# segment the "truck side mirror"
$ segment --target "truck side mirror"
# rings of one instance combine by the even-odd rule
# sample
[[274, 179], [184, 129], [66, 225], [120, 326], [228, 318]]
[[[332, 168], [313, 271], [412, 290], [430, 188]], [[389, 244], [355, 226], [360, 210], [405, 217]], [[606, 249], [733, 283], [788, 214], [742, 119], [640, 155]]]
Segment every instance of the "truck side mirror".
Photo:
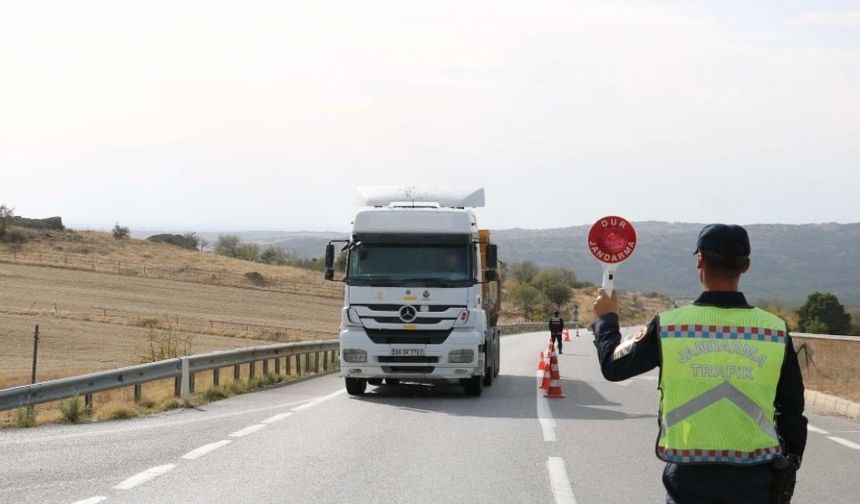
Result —
[[333, 280], [334, 276], [334, 268], [335, 252], [335, 248], [333, 243], [329, 243], [326, 248], [325, 255], [325, 267], [324, 278], [327, 280]]
[[487, 261], [487, 265], [485, 266], [487, 269], [494, 270], [498, 268], [497, 244], [488, 244], [486, 253]]

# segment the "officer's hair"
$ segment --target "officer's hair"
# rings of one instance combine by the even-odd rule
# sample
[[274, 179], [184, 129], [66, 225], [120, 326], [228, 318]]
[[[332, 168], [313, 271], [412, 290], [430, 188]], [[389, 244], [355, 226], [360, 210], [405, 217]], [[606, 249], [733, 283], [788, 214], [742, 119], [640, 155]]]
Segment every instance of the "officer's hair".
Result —
[[718, 254], [707, 251], [702, 252], [703, 260], [703, 268], [713, 275], [731, 279], [739, 278], [743, 272], [748, 257], [737, 259], [728, 259]]

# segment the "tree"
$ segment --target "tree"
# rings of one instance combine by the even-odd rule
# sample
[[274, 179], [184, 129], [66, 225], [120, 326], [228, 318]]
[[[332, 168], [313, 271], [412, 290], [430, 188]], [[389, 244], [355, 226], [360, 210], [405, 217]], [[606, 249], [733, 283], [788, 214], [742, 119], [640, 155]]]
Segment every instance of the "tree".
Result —
[[576, 284], [576, 278], [572, 271], [567, 268], [555, 268], [542, 271], [535, 276], [533, 282], [534, 286], [543, 294], [547, 303], [547, 311], [553, 307], [558, 308], [569, 301], [572, 296], [572, 284]]
[[6, 233], [9, 226], [11, 226], [14, 216], [14, 209], [4, 204], [0, 206], [0, 238], [2, 238]]
[[130, 229], [126, 226], [122, 226], [117, 222], [112, 230], [112, 234], [115, 239], [125, 239], [129, 238], [130, 234]]
[[259, 261], [261, 262], [274, 265], [286, 265], [294, 262], [297, 258], [293, 252], [270, 244], [260, 255]]
[[531, 261], [524, 261], [517, 263], [512, 263], [507, 267], [508, 273], [513, 280], [521, 284], [531, 283], [534, 278], [539, 272], [539, 268]]
[[540, 291], [529, 283], [519, 283], [511, 289], [510, 298], [512, 303], [522, 314], [526, 320], [532, 320], [532, 315], [541, 297]]
[[216, 254], [234, 258], [237, 257], [237, 249], [241, 243], [241, 241], [237, 235], [218, 235], [215, 245], [215, 252]]
[[851, 327], [851, 316], [846, 311], [835, 295], [816, 291], [809, 295], [806, 302], [797, 312], [799, 318], [798, 323], [801, 332], [829, 334], [848, 334]]
[[255, 243], [251, 243], [241, 242], [235, 249], [236, 258], [248, 261], [258, 261], [260, 258], [260, 250], [259, 245]]

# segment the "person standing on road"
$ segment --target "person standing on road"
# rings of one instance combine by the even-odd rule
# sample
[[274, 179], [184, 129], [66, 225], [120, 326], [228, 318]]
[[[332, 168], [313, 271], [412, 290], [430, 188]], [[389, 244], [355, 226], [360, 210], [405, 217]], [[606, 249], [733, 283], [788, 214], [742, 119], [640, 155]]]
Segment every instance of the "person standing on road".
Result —
[[746, 229], [735, 225], [712, 224], [704, 227], [697, 238], [697, 270], [703, 291], [695, 303], [659, 314], [634, 337], [621, 341], [617, 298], [600, 291], [593, 305], [596, 319], [592, 326], [602, 373], [609, 381], [622, 381], [660, 366], [659, 390], [661, 391], [656, 456], [667, 463], [662, 478], [667, 492], [666, 503], [789, 503], [807, 439], [802, 376], [785, 322], [774, 315], [750, 305], [738, 289], [740, 277], [750, 267], [750, 245]]
[[556, 310], [549, 321], [549, 328], [551, 335], [551, 341], [557, 344], [559, 354], [563, 354], [562, 347], [562, 340], [563, 342], [562, 334], [564, 327], [564, 321], [559, 315], [559, 311]]

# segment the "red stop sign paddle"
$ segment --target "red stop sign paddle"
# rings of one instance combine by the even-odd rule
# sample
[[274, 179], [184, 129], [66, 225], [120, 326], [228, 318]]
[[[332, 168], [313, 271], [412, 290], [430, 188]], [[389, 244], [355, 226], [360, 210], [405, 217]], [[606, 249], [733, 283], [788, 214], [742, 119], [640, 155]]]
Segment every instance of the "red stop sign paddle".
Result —
[[588, 236], [588, 247], [597, 260], [601, 262], [603, 267], [603, 280], [602, 287], [611, 298], [614, 287], [614, 278], [618, 265], [630, 257], [635, 249], [637, 239], [635, 230], [631, 223], [622, 217], [614, 216], [608, 216], [598, 220], [592, 227]]

